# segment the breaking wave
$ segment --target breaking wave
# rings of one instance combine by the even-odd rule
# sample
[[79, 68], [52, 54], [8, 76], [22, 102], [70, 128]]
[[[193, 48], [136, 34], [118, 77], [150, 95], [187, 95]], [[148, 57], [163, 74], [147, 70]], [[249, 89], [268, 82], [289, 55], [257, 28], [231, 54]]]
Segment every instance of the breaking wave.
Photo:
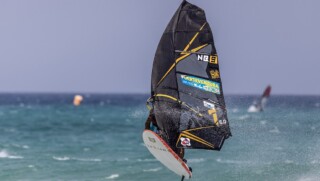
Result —
[[155, 159], [137, 159], [138, 162], [154, 162], [158, 160]]
[[161, 167], [157, 167], [159, 168], [147, 169], [142, 170], [145, 172], [156, 172], [162, 169]]
[[25, 157], [13, 155], [9, 154], [6, 150], [1, 150], [0, 153], [0, 158], [16, 159], [22, 159]]
[[52, 158], [55, 160], [60, 161], [64, 161], [73, 160], [77, 161], [92, 162], [99, 162], [103, 161], [101, 159], [93, 158], [72, 158], [64, 156], [65, 157], [59, 157], [53, 156]]
[[192, 159], [188, 159], [187, 162], [190, 163], [198, 163], [203, 162], [206, 160], [203, 158], [196, 158]]
[[108, 179], [114, 179], [119, 177], [119, 174], [113, 174], [107, 177], [105, 178]]
[[62, 161], [66, 161], [71, 159], [68, 157], [57, 157], [53, 156], [53, 159], [55, 160]]

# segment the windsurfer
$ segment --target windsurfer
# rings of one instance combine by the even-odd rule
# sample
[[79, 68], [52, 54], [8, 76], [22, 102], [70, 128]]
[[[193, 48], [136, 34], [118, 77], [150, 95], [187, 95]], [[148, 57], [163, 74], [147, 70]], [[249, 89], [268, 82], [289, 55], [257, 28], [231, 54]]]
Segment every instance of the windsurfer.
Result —
[[[160, 134], [161, 133], [159, 128], [157, 124], [154, 112], [154, 110], [152, 107], [149, 112], [149, 115], [145, 123], [145, 129], [151, 130], [158, 134]], [[184, 162], [188, 162], [186, 161], [188, 160], [184, 159], [184, 148], [175, 148], [175, 146], [176, 145], [172, 144], [171, 148], [177, 153], [180, 158], [184, 160]], [[175, 134], [177, 135], [174, 135], [175, 137], [179, 135], [179, 133]], [[176, 138], [174, 142], [175, 144], [176, 140]]]
[[157, 133], [159, 132], [159, 128], [157, 124], [153, 108], [151, 109], [150, 109], [148, 118], [147, 119], [145, 123], [145, 129], [151, 130]]

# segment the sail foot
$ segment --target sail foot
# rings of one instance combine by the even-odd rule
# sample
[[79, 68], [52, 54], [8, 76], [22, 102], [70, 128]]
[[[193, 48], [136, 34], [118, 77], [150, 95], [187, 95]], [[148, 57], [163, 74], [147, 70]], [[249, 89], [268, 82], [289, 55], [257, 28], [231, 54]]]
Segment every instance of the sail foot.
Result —
[[186, 130], [181, 132], [178, 139], [176, 143], [176, 147], [180, 148], [193, 149], [202, 149], [215, 150], [219, 150], [221, 149], [223, 144], [226, 137], [223, 133], [222, 135], [219, 127], [214, 126], [210, 126], [208, 127], [203, 127], [192, 129]]

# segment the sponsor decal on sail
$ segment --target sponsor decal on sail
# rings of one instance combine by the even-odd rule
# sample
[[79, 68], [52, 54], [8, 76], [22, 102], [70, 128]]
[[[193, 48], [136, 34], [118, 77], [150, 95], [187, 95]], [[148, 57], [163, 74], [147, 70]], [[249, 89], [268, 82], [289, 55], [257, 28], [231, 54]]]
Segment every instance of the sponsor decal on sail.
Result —
[[210, 61], [209, 62], [213, 64], [218, 64], [218, 55], [216, 54], [212, 56], [210, 56]]
[[187, 138], [181, 137], [180, 139], [182, 147], [183, 146], [191, 146], [191, 143], [189, 138]]
[[220, 94], [220, 83], [219, 83], [212, 81], [200, 78], [195, 77], [193, 76], [181, 75], [181, 79], [182, 83], [188, 86], [194, 87], [204, 91], [211, 92], [216, 94]]
[[220, 78], [220, 74], [218, 70], [214, 69], [216, 70], [210, 70], [210, 74], [212, 79], [219, 79]]
[[226, 125], [227, 124], [227, 120], [223, 119], [224, 120], [219, 120], [219, 125]]
[[203, 101], [205, 107], [209, 108], [210, 109], [215, 109], [215, 105], [212, 103], [205, 101]]
[[218, 58], [217, 54], [216, 54], [212, 56], [210, 55], [198, 54], [197, 56], [197, 60], [199, 61], [208, 62], [212, 64], [218, 64]]

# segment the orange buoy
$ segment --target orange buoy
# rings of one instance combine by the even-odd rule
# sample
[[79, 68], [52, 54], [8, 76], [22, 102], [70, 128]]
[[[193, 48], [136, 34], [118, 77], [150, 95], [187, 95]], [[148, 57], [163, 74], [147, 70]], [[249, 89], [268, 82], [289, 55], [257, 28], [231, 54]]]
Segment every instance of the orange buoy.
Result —
[[79, 95], [75, 95], [74, 98], [73, 102], [74, 106], [79, 106], [83, 100], [83, 96]]

